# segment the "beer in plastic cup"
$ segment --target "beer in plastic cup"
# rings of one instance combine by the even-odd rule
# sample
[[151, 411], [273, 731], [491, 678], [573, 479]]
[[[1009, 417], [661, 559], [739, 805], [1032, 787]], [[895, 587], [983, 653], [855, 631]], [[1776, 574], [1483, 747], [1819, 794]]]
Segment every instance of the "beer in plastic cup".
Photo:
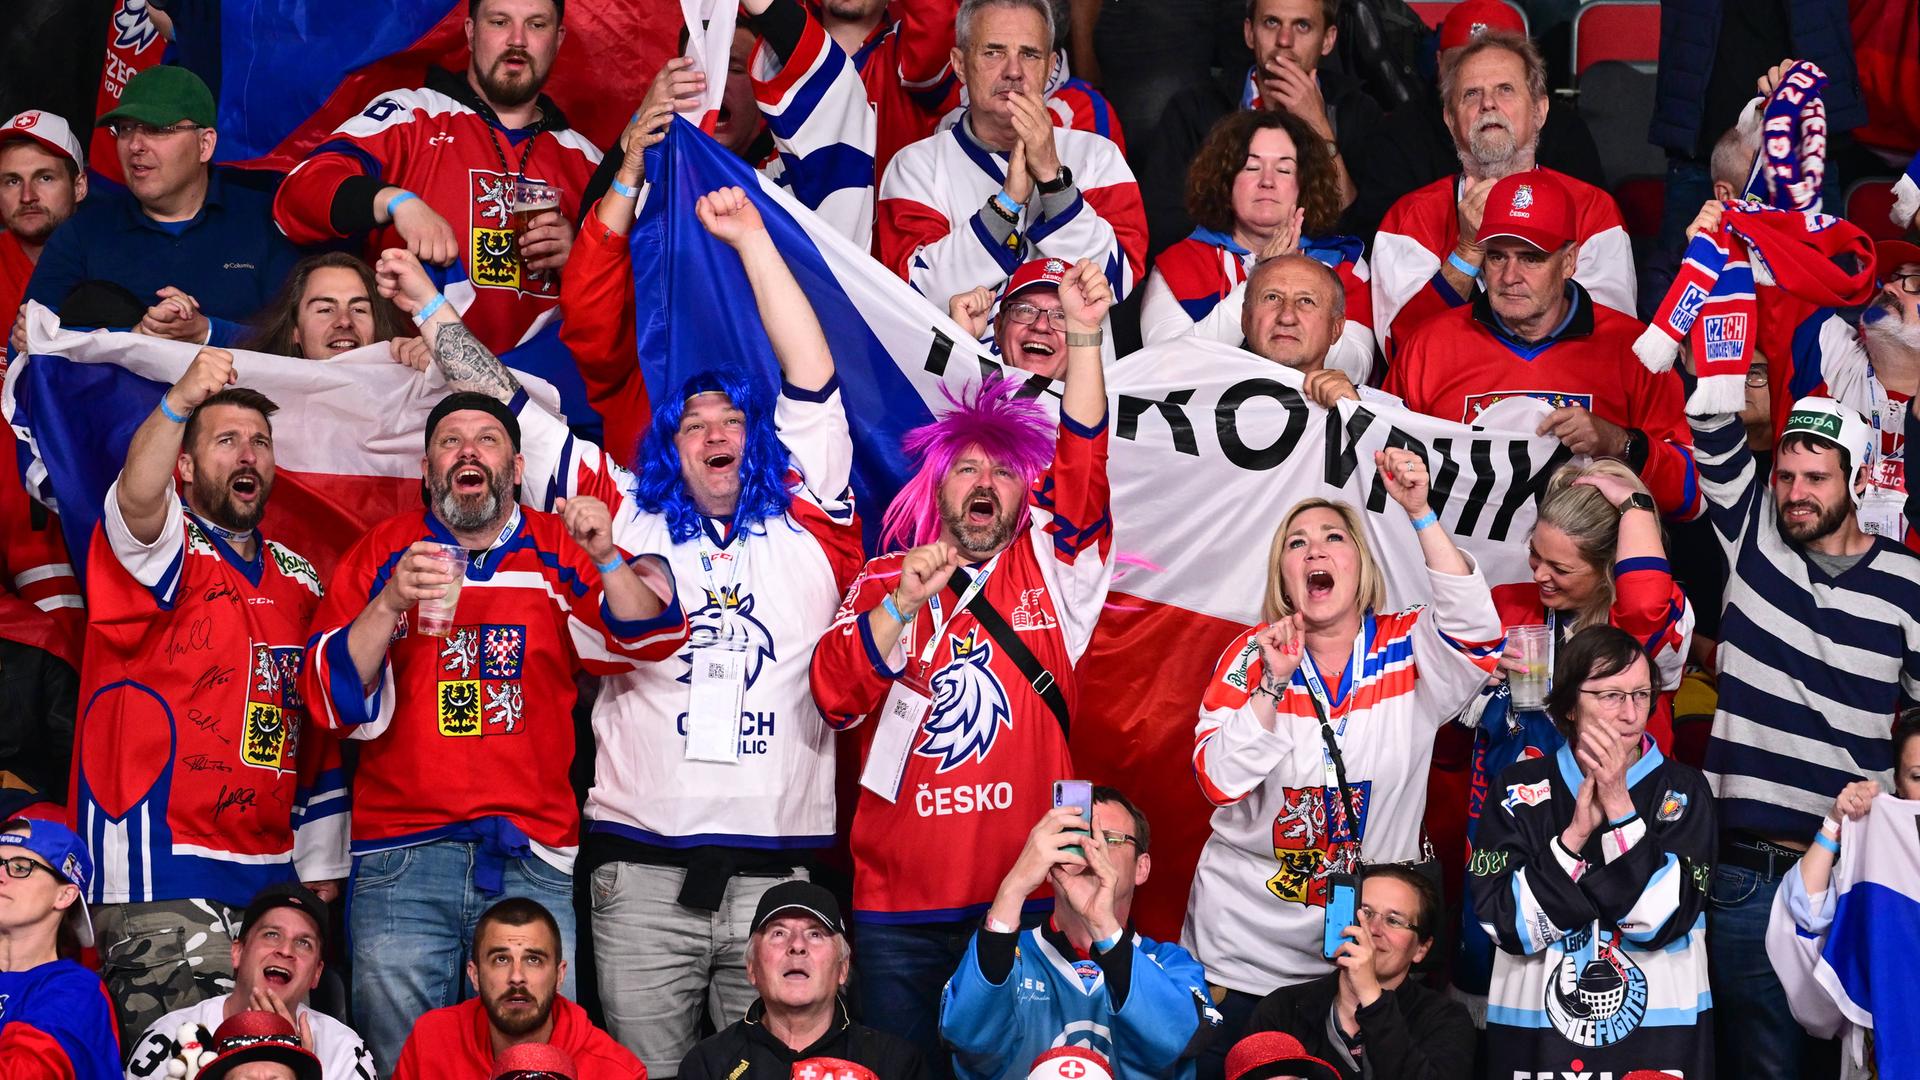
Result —
[[550, 185], [537, 181], [520, 181], [514, 185], [511, 209], [512, 227], [516, 241], [528, 231], [532, 219], [550, 211], [558, 211], [560, 204], [559, 191]]
[[1549, 688], [1550, 666], [1550, 628], [1538, 624], [1513, 627], [1508, 631], [1505, 657], [1527, 665], [1525, 671], [1509, 672], [1508, 681], [1513, 708], [1534, 711], [1544, 708]]
[[454, 577], [442, 597], [421, 599], [417, 604], [416, 629], [422, 634], [444, 638], [453, 627], [456, 608], [469, 559], [468, 551], [458, 545], [438, 544], [436, 557]]

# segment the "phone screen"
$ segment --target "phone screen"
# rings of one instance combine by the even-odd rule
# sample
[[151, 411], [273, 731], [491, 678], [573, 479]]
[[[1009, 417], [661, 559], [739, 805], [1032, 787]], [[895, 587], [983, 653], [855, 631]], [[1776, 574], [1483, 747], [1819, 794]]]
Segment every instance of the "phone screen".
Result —
[[1357, 886], [1351, 874], [1336, 873], [1329, 876], [1323, 946], [1323, 956], [1331, 960], [1346, 941], [1344, 931], [1349, 926], [1356, 925]]

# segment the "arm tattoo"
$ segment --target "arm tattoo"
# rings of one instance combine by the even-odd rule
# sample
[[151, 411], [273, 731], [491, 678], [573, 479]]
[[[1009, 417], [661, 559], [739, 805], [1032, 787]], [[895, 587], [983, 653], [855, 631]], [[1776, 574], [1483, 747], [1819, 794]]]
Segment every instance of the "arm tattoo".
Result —
[[437, 363], [449, 383], [486, 393], [503, 401], [510, 400], [521, 385], [495, 355], [476, 339], [470, 330], [461, 322], [453, 321], [441, 325], [435, 334], [433, 348]]

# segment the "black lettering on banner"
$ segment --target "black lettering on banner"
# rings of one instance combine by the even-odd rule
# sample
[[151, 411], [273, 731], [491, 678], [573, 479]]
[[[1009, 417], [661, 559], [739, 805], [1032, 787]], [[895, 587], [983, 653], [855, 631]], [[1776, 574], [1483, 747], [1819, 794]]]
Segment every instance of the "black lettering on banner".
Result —
[[1455, 528], [1454, 536], [1476, 535], [1479, 516], [1492, 492], [1495, 480], [1493, 473], [1491, 441], [1483, 439], [1474, 439], [1469, 442], [1468, 456], [1475, 480]]
[[[1039, 374], [1029, 373], [1027, 377], [1016, 390], [1013, 396], [1015, 400], [1038, 399], [1044, 395], [1063, 400], [1064, 396], [1063, 392], [1064, 382], [1056, 384], [1055, 380]], [[983, 364], [984, 368], [990, 373], [993, 369]]]
[[[1307, 424], [1308, 406], [1303, 396], [1290, 386], [1271, 379], [1248, 379], [1235, 384], [1222, 395], [1215, 411], [1218, 438], [1225, 456], [1232, 464], [1251, 471], [1267, 471], [1284, 462], [1297, 446]], [[1247, 446], [1237, 430], [1237, 416], [1242, 405], [1255, 397], [1269, 397], [1279, 402], [1288, 412], [1286, 424], [1279, 436], [1267, 447], [1257, 449]]]
[[[1531, 470], [1532, 464], [1527, 443], [1516, 440], [1509, 445], [1509, 455], [1515, 481], [1509, 485], [1504, 498], [1492, 524], [1488, 538], [1495, 542], [1504, 542], [1510, 532], [1514, 515], [1521, 505], [1532, 501], [1543, 492], [1549, 478], [1564, 462], [1570, 459], [1572, 453], [1562, 444], [1557, 444], [1541, 469], [1536, 472]], [[1516, 481], [1522, 476], [1527, 477], [1525, 484]]]
[[934, 340], [926, 360], [925, 369], [930, 373], [937, 376], [943, 376], [955, 342], [938, 329], [933, 329]]
[[[1422, 441], [1396, 427], [1389, 427], [1385, 440], [1385, 448], [1406, 450], [1415, 454], [1425, 461], [1430, 457], [1428, 449]], [[1383, 513], [1388, 501], [1386, 487], [1376, 469], [1367, 501], [1367, 509], [1374, 514]], [[1432, 507], [1430, 492], [1429, 507]]]
[[1343, 424], [1338, 408], [1327, 410], [1325, 483], [1335, 488], [1344, 487], [1359, 465], [1357, 447], [1363, 436], [1377, 417], [1365, 406], [1358, 408]]
[[1445, 509], [1452, 499], [1454, 486], [1459, 476], [1459, 467], [1453, 456], [1453, 438], [1436, 438], [1433, 443], [1434, 456], [1429, 460], [1429, 504], [1437, 515], [1445, 517]]
[[1168, 425], [1174, 451], [1194, 457], [1199, 455], [1194, 426], [1184, 409], [1196, 393], [1196, 387], [1169, 392], [1163, 401], [1120, 394], [1117, 398], [1117, 420], [1115, 430], [1115, 438], [1133, 441], [1137, 439], [1140, 418], [1150, 407], [1159, 413]]

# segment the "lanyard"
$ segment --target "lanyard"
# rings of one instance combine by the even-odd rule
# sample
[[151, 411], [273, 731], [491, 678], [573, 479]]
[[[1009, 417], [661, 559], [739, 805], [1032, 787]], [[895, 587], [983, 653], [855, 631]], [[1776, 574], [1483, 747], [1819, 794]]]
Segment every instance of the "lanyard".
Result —
[[971, 602], [988, 581], [1005, 549], [991, 558], [961, 595], [950, 617], [942, 619], [938, 592], [929, 598], [928, 605], [932, 608], [934, 623], [919, 658], [923, 669], [930, 663], [946, 625], [953, 617], [957, 617]]
[[[513, 180], [516, 186], [524, 182], [527, 165], [533, 146], [542, 130], [539, 125], [544, 122], [544, 116], [542, 121], [536, 122], [536, 129], [527, 139], [521, 153], [518, 172], [508, 166], [507, 157], [491, 124], [486, 125], [490, 145], [494, 150], [503, 175]], [[509, 203], [512, 198], [509, 192]]]
[[[698, 554], [706, 588], [719, 612], [721, 628], [721, 640], [730, 640], [733, 621], [730, 615], [731, 609], [726, 601], [727, 594], [738, 582], [746, 555], [746, 544], [743, 539], [736, 550], [732, 550], [730, 572], [724, 588], [717, 581], [714, 571], [714, 561], [720, 552], [710, 549], [707, 540], [707, 530], [703, 527], [698, 534]], [[731, 542], [737, 536], [729, 536], [729, 542], [723, 550], [734, 547]]]
[[[1340, 718], [1340, 726], [1336, 729], [1342, 736], [1349, 717], [1357, 683], [1362, 670], [1366, 651], [1366, 617], [1363, 613], [1343, 680], [1345, 703]], [[1333, 707], [1310, 651], [1303, 646], [1299, 670], [1309, 693], [1320, 707], [1320, 714], [1330, 722], [1333, 716]]]
[[517, 526], [521, 517], [517, 504], [497, 537], [486, 549], [478, 552], [470, 552], [470, 562], [474, 568], [483, 568], [486, 559], [495, 551], [502, 547]]
[[1551, 692], [1553, 672], [1557, 663], [1557, 647], [1561, 637], [1561, 631], [1558, 624], [1559, 620], [1557, 611], [1548, 610], [1546, 614], [1546, 623], [1549, 629], [1546, 681], [1548, 691]]

